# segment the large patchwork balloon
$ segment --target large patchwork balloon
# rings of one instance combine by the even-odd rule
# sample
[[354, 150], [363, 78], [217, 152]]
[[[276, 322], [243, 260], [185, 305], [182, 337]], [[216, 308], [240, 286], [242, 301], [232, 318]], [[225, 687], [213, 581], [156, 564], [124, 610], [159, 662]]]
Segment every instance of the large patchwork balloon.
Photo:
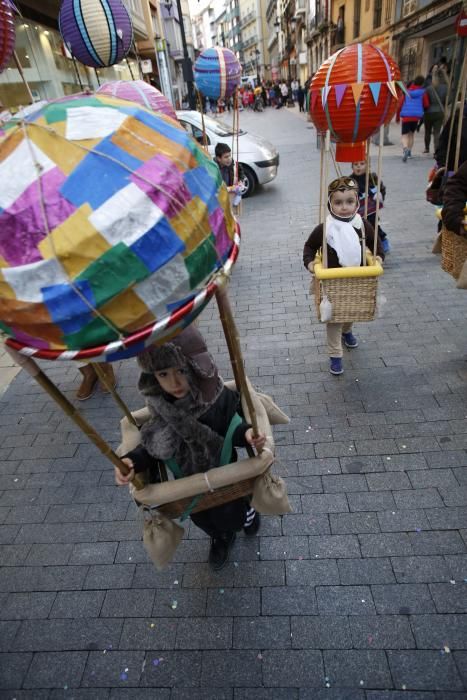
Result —
[[50, 359], [79, 359], [100, 358], [110, 361], [141, 352], [145, 345], [174, 333], [200, 312], [224, 277], [221, 273], [229, 270], [238, 254], [238, 229], [230, 210], [229, 195], [215, 163], [175, 121], [123, 100], [102, 95], [81, 95], [49, 103], [23, 119], [24, 127], [13, 119], [4, 126], [7, 134], [0, 142], [0, 327], [9, 337], [8, 343], [24, 352]]
[[240, 63], [234, 53], [229, 49], [221, 47], [215, 47], [204, 50], [197, 59], [194, 66], [194, 74], [197, 87], [203, 96], [216, 100], [230, 97], [234, 92], [240, 83], [242, 69]]
[[15, 26], [12, 6], [9, 0], [0, 0], [0, 73], [3, 71], [9, 62], [13, 54], [15, 43]]
[[133, 40], [133, 29], [130, 15], [121, 0], [63, 0], [59, 15], [59, 28], [65, 44], [73, 56], [82, 63], [88, 66], [96, 68], [111, 66], [121, 61], [129, 53]]
[[178, 119], [172, 105], [162, 92], [146, 82], [142, 80], [135, 80], [133, 81], [116, 81], [104, 83], [97, 91], [98, 94], [102, 94], [109, 95], [134, 102], [154, 111], [164, 114], [174, 119]]

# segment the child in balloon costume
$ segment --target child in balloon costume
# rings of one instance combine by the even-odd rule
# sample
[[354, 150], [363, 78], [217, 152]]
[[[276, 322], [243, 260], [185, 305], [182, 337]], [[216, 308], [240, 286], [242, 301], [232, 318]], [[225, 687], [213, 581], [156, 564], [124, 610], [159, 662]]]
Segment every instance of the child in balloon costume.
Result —
[[[363, 264], [362, 247], [363, 234], [370, 249], [374, 244], [374, 229], [368, 221], [363, 219], [358, 212], [359, 204], [358, 191], [358, 185], [355, 179], [351, 177], [341, 177], [334, 180], [329, 184], [327, 208], [329, 212], [326, 222], [327, 254], [329, 268], [346, 267], [355, 267]], [[349, 349], [358, 348], [358, 342], [352, 331], [352, 323], [341, 324], [328, 322], [326, 325], [328, 349], [330, 360], [330, 372], [334, 375], [343, 374], [342, 358], [343, 354], [342, 343]], [[323, 237], [323, 224], [319, 224], [314, 229], [305, 243], [303, 254], [303, 261], [306, 268], [313, 274], [316, 256], [322, 245]], [[384, 252], [378, 239], [377, 250], [379, 256], [384, 260]]]
[[[127, 485], [138, 472], [149, 470], [153, 475], [153, 481], [158, 481], [155, 460], [162, 460], [177, 478], [201, 472], [237, 460], [235, 448], [251, 446], [258, 450], [264, 447], [265, 435], [254, 438], [252, 428], [241, 416], [238, 393], [226, 387], [199, 331], [190, 326], [170, 342], [158, 347], [151, 347], [137, 357], [142, 373], [137, 387], [145, 398], [151, 416], [141, 429], [141, 446], [127, 454], [125, 459], [132, 471], [126, 477], [115, 467], [115, 477], [117, 485]], [[243, 528], [246, 535], [255, 535], [259, 529], [260, 517], [244, 497], [191, 515], [193, 522], [211, 537], [209, 562], [214, 571], [224, 566], [238, 531]]]

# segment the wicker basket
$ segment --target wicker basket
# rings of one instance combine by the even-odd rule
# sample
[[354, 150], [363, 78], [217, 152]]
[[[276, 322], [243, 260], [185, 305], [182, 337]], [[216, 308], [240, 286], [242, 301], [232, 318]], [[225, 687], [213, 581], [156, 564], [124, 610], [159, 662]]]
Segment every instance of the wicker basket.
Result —
[[381, 264], [368, 253], [367, 258], [367, 266], [363, 267], [333, 268], [323, 268], [319, 256], [315, 259], [314, 296], [318, 317], [320, 321], [320, 303], [326, 295], [332, 305], [332, 317], [330, 322], [341, 323], [364, 321], [371, 321], [375, 318], [377, 306], [377, 299], [378, 277], [384, 273]]
[[442, 269], [448, 273], [457, 280], [458, 279], [464, 263], [467, 258], [467, 238], [448, 230], [443, 225], [442, 232], [442, 246], [441, 265]]

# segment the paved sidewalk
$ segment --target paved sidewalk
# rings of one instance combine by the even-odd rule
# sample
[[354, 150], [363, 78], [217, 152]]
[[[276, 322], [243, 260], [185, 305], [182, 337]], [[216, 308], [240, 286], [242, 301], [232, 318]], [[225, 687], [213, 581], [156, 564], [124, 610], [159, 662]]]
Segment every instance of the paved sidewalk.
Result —
[[[459, 700], [467, 698], [467, 331], [465, 323], [467, 297], [441, 269], [431, 250], [436, 225], [431, 206], [424, 202], [425, 179], [432, 160], [419, 154], [423, 148], [420, 134], [411, 160], [403, 166], [398, 145], [385, 149], [384, 166], [388, 197], [383, 221], [393, 247], [380, 288], [387, 301], [380, 319], [356, 327], [360, 348], [344, 353], [345, 374], [337, 379], [329, 374], [322, 327], [316, 321], [307, 292], [309, 280], [300, 260], [304, 240], [317, 220], [319, 162], [315, 132], [298, 113], [286, 109], [242, 116], [242, 126], [277, 143], [282, 159], [277, 180], [244, 203], [242, 252], [230, 287], [250, 378], [291, 414], [291, 424], [276, 429], [279, 473], [286, 477], [294, 512], [283, 517], [265, 517], [258, 538], [238, 538], [230, 564], [216, 576], [207, 567], [208, 542], [196, 528], [190, 526], [172, 567], [160, 574], [148, 562], [140, 542], [141, 522], [125, 491], [114, 486], [112, 468], [22, 371], [0, 400], [0, 700], [130, 700]], [[118, 441], [118, 409], [100, 392], [81, 408], [114, 446]], [[201, 326], [226, 378], [230, 376], [227, 354], [214, 304], [204, 312]], [[137, 369], [133, 360], [118, 368], [121, 393], [133, 409], [142, 405], [135, 388]], [[43, 364], [52, 377], [71, 398], [79, 380], [74, 365]]]

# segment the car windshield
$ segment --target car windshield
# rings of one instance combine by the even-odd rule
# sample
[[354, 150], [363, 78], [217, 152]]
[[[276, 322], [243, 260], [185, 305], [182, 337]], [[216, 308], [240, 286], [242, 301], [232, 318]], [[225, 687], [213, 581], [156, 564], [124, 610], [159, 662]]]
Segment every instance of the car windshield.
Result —
[[[204, 120], [206, 127], [218, 136], [225, 137], [233, 135], [232, 127], [225, 122], [221, 120], [214, 119], [210, 117], [205, 116]], [[247, 132], [240, 129], [238, 133], [241, 135]]]

